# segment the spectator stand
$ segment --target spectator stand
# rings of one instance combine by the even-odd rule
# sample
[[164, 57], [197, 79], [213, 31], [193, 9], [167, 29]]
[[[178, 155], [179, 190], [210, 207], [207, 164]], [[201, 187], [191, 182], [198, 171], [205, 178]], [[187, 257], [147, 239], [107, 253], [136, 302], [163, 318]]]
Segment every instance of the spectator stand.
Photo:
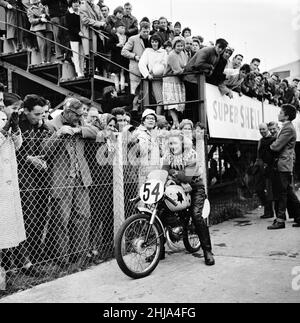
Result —
[[[93, 101], [97, 98], [101, 97], [103, 88], [114, 83], [111, 79], [101, 76], [95, 74], [95, 57], [98, 57], [114, 65], [109, 59], [93, 51], [90, 43], [90, 54], [88, 58], [80, 53], [76, 53], [87, 60], [88, 71], [83, 78], [75, 78], [75, 71], [73, 65], [67, 60], [56, 62], [53, 56], [50, 64], [41, 64], [41, 59], [36, 50], [23, 50], [15, 52], [9, 45], [4, 38], [3, 45], [3, 54], [1, 54], [1, 60], [0, 64], [8, 71], [9, 79], [8, 84], [12, 85], [11, 91], [16, 91], [23, 92], [23, 86], [25, 93], [29, 83], [17, 82], [18, 75], [24, 77], [33, 82], [51, 90], [66, 96], [70, 95], [77, 96], [85, 96]], [[35, 36], [35, 33], [16, 25], [9, 24], [19, 30]], [[62, 45], [52, 40], [48, 41], [61, 47], [70, 52], [74, 52], [69, 48]], [[66, 27], [56, 24], [57, 27], [65, 30]], [[90, 32], [100, 32], [90, 27]], [[19, 83], [17, 88], [14, 87], [15, 83]], [[0, 21], [1, 22], [7, 25], [6, 21]], [[19, 11], [21, 9], [14, 9]]]

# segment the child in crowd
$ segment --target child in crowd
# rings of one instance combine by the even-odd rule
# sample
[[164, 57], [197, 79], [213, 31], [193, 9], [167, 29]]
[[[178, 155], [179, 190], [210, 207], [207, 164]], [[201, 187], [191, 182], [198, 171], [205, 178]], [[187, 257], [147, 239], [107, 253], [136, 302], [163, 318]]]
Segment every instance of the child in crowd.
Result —
[[47, 7], [41, 4], [41, 0], [30, 0], [30, 6], [27, 13], [31, 26], [30, 30], [36, 33], [37, 38], [38, 46], [41, 56], [41, 64], [50, 63], [51, 59], [51, 42], [49, 41], [52, 37], [52, 26], [49, 22], [49, 16]]
[[111, 60], [118, 65], [112, 63], [110, 69], [111, 74], [114, 78], [115, 85], [117, 92], [125, 92], [125, 72], [122, 67], [126, 68], [128, 64], [128, 60], [120, 54], [127, 40], [125, 33], [126, 29], [125, 25], [122, 21], [118, 21], [115, 25], [116, 31], [115, 35], [114, 32], [111, 37]]
[[84, 60], [83, 53], [83, 49], [81, 41], [81, 34], [80, 17], [79, 12], [80, 4], [80, 0], [69, 0], [69, 7], [68, 11], [66, 15], [66, 26], [69, 30], [70, 44], [72, 51], [72, 58], [77, 76], [79, 78], [84, 76], [83, 71]]

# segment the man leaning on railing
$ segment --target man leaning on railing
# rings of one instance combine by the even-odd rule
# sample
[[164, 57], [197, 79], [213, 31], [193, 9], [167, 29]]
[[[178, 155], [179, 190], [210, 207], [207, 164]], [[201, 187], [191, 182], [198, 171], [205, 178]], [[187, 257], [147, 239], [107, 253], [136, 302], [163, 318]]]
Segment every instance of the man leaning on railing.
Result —
[[48, 127], [53, 131], [53, 135], [43, 142], [44, 154], [51, 172], [50, 186], [51, 204], [49, 228], [51, 243], [56, 246], [58, 265], [63, 266], [67, 265], [71, 262], [80, 267], [86, 259], [89, 248], [90, 218], [90, 207], [89, 188], [92, 184], [92, 179], [89, 167], [87, 161], [84, 156], [85, 143], [84, 139], [95, 139], [98, 131], [94, 126], [85, 126], [82, 121], [83, 113], [82, 103], [78, 100], [73, 98], [67, 98], [64, 104], [64, 108], [63, 113], [52, 120], [48, 123]]

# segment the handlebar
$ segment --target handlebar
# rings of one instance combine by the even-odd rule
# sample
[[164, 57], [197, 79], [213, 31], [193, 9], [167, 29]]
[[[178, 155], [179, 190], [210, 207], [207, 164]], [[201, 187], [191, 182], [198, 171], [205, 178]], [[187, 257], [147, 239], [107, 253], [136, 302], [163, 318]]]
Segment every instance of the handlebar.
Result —
[[[169, 197], [165, 195], [164, 194], [164, 199], [168, 201], [175, 207], [179, 206], [178, 205], [174, 200]], [[136, 197], [132, 199], [129, 200], [129, 203], [137, 203], [142, 200], [141, 199], [138, 195], [138, 197]]]
[[135, 203], [136, 201], [136, 203], [140, 201], [141, 200], [139, 196], [137, 197], [136, 197], [132, 199], [129, 200], [129, 203]]

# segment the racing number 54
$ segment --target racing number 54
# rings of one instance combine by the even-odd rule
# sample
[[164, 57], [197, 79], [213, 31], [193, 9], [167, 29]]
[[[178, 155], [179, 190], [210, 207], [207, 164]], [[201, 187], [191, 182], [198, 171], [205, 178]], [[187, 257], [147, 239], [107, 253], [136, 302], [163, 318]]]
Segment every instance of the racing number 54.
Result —
[[144, 202], [147, 202], [150, 198], [151, 196], [155, 196], [155, 202], [153, 203], [157, 203], [158, 199], [159, 201], [160, 193], [160, 183], [157, 183], [155, 187], [153, 189], [151, 193], [151, 183], [149, 182], [144, 185], [144, 193], [143, 198]]

